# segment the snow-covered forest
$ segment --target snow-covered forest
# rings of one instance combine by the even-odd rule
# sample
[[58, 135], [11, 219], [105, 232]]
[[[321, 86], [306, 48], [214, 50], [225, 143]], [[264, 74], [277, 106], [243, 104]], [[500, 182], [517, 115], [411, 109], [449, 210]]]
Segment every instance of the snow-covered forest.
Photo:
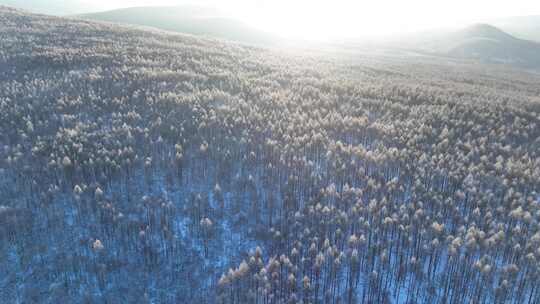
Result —
[[321, 303], [540, 303], [540, 75], [508, 68], [426, 57], [402, 57], [388, 53], [363, 55], [267, 50], [226, 42], [93, 22], [33, 15], [0, 6], [0, 303]]

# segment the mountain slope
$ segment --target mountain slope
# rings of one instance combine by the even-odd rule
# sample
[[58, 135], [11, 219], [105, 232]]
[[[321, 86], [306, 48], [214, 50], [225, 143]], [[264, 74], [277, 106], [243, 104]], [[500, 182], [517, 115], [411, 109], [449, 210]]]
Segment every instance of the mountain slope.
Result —
[[500, 19], [490, 21], [489, 23], [519, 38], [524, 39], [540, 42], [540, 15], [534, 15], [532, 16], [522, 16]]
[[505, 63], [522, 67], [532, 68], [540, 66], [540, 44], [530, 41], [517, 38], [493, 26], [486, 24], [477, 24], [459, 31], [443, 35], [430, 41], [424, 42], [422, 47], [432, 51], [460, 58], [474, 59], [486, 62]]
[[175, 7], [137, 7], [80, 15], [76, 16], [85, 19], [121, 23], [153, 27], [164, 30], [179, 32], [210, 37], [236, 41], [246, 43], [261, 45], [269, 45], [275, 43], [277, 38], [267, 33], [255, 29], [237, 20], [225, 16], [217, 10], [205, 7], [189, 6], [179, 6]]

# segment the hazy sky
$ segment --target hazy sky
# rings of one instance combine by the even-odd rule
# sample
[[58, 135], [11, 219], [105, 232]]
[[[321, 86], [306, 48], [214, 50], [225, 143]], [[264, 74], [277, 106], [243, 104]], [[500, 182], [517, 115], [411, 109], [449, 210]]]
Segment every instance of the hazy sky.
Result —
[[183, 0], [20, 0], [0, 0], [0, 4], [6, 4], [40, 12], [62, 15], [135, 6], [146, 6], [193, 4], [215, 6], [252, 25], [264, 30], [286, 36], [319, 39], [391, 34], [402, 32], [410, 32], [439, 27], [459, 26], [492, 18], [529, 15], [540, 15], [540, 0], [398, 0], [347, 0], [201, 0], [197, 1]]

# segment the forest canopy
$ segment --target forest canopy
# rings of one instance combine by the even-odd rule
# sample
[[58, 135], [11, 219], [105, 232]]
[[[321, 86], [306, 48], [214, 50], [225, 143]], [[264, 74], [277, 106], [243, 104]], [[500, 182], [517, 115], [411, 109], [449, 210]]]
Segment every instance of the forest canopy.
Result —
[[78, 20], [35, 15], [0, 7], [0, 272], [0, 299], [6, 303], [540, 303], [540, 75], [496, 65], [479, 65], [464, 61], [443, 61], [428, 57], [405, 58], [386, 54], [305, 54], [255, 48], [220, 41]]

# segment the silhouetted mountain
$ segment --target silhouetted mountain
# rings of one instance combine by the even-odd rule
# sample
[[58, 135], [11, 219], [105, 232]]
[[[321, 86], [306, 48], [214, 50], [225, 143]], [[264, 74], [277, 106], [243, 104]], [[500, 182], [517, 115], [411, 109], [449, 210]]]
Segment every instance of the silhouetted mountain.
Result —
[[490, 23], [507, 32], [517, 37], [522, 39], [526, 39], [540, 42], [540, 15], [534, 16], [523, 16], [507, 18], [490, 21]]
[[486, 24], [477, 24], [458, 31], [443, 35], [430, 41], [424, 42], [420, 48], [455, 57], [474, 59], [486, 62], [505, 63], [527, 68], [540, 67], [540, 44], [530, 41], [517, 38], [493, 26]]
[[89, 14], [79, 15], [77, 17], [94, 20], [129, 24], [152, 27], [164, 30], [186, 33], [190, 34], [236, 41], [245, 43], [261, 45], [267, 45], [275, 43], [278, 39], [269, 34], [253, 28], [237, 20], [226, 17], [218, 11], [210, 8], [193, 6], [181, 6], [177, 7], [136, 7]]
[[465, 39], [478, 37], [497, 40], [502, 41], [508, 41], [513, 40], [516, 38], [508, 34], [501, 30], [491, 25], [487, 24], [475, 24], [464, 29], [456, 33], [456, 36], [460, 36]]

